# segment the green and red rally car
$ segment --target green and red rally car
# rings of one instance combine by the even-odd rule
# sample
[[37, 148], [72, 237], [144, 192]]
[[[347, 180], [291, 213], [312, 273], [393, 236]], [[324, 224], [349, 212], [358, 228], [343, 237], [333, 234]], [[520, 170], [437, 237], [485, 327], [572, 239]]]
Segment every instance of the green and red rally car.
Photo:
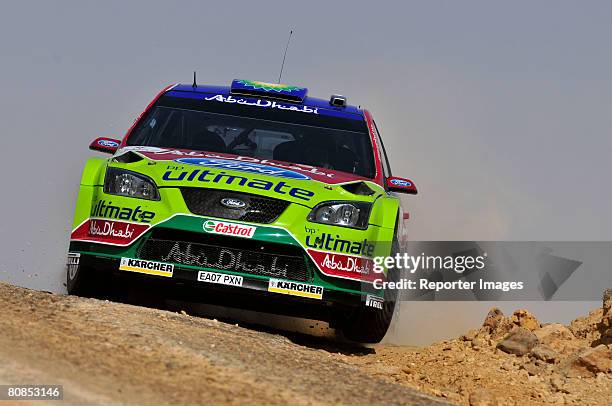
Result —
[[393, 277], [388, 272], [374, 273], [373, 257], [391, 255], [405, 238], [404, 217], [397, 193], [417, 194], [412, 181], [393, 176], [376, 124], [368, 111], [347, 104], [343, 96], [334, 95], [328, 100], [307, 97], [306, 88], [235, 79], [230, 86], [173, 85], [160, 92], [121, 140], [97, 138], [89, 148], [112, 154], [111, 158], [90, 158], [85, 166], [77, 202], [68, 256], [67, 285], [69, 294], [100, 295], [129, 283], [179, 298], [328, 321], [353, 341], [378, 342], [383, 338], [391, 320], [395, 303], [394, 295], [375, 289], [373, 281]]

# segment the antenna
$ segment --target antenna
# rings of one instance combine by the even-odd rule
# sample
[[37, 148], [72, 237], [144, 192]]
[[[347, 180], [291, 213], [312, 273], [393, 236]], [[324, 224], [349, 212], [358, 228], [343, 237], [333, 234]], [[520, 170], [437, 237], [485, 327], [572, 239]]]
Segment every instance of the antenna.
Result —
[[192, 87], [195, 88], [197, 87], [196, 76], [196, 71], [194, 71], [193, 74], [193, 82]]
[[288, 47], [292, 36], [293, 30], [291, 30], [289, 36], [284, 53], [282, 62], [281, 69], [279, 75], [278, 82], [280, 85], [282, 76], [285, 60], [287, 53]]

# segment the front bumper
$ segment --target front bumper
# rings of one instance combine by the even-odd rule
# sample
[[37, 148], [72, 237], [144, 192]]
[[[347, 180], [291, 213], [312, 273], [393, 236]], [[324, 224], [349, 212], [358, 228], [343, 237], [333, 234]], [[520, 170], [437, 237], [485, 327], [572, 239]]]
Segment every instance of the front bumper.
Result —
[[[308, 209], [292, 204], [275, 223], [269, 224], [247, 223], [189, 214], [174, 214], [152, 225], [123, 221], [101, 217], [86, 217], [73, 233], [69, 251], [80, 254], [82, 268], [86, 272], [95, 272], [112, 277], [119, 284], [126, 281], [155, 289], [167, 297], [206, 303], [220, 303], [230, 306], [255, 309], [263, 307], [275, 313], [285, 314], [290, 312], [303, 317], [325, 319], [330, 309], [346, 309], [366, 305], [370, 296], [382, 298], [383, 292], [374, 290], [372, 284], [352, 279], [330, 276], [320, 271], [313, 262], [312, 250], [308, 245], [308, 238], [300, 233], [312, 236], [336, 234], [340, 231], [337, 227], [314, 224], [296, 225], [295, 218], [306, 218]], [[170, 278], [120, 270], [121, 258], [145, 260], [171, 264], [175, 268]], [[321, 297], [304, 297], [290, 293], [284, 289], [270, 290], [272, 279], [322, 288]], [[206, 224], [212, 222], [240, 223], [243, 228], [253, 229], [248, 238], [211, 233]], [[198, 276], [201, 271], [242, 277], [242, 286], [227, 286], [199, 281]], [[230, 256], [242, 255], [241, 267], [215, 267], [215, 263], [220, 262], [219, 252], [230, 252]], [[279, 260], [274, 264], [284, 263], [285, 272], [276, 272], [263, 261], [257, 262], [258, 258], [267, 256], [290, 257], [293, 262]], [[359, 240], [367, 237], [371, 239], [382, 229], [374, 225], [372, 230], [355, 232], [348, 238]], [[197, 245], [209, 247], [217, 245], [213, 260], [194, 250]], [[128, 207], [134, 206], [134, 199], [115, 197], [111, 198], [115, 206]], [[153, 206], [164, 202], [138, 202], [145, 211], [162, 212]], [[121, 236], [133, 233], [133, 239], [127, 241]], [[296, 272], [295, 261], [301, 261], [300, 270]], [[177, 245], [177, 251], [170, 255], [170, 247]], [[332, 252], [338, 262], [343, 255]], [[113, 240], [108, 235], [107, 230], [118, 237]], [[99, 215], [100, 210], [93, 210], [91, 215]], [[175, 198], [174, 205], [183, 202]], [[186, 213], [179, 208], [174, 213]], [[256, 265], [260, 272], [252, 272]], [[98, 239], [99, 234], [106, 234]]]
[[[158, 276], [120, 270], [121, 259], [98, 254], [80, 252], [80, 272], [94, 273], [97, 281], [108, 284], [111, 291], [118, 292], [129, 291], [129, 288], [134, 287], [149, 294], [167, 299], [225, 306], [297, 317], [334, 322], [355, 309], [366, 305], [366, 292], [352, 292], [328, 289], [323, 289], [321, 298], [317, 299], [277, 293], [269, 291], [269, 278], [242, 275], [242, 287], [203, 282], [198, 280], [199, 271], [175, 264], [171, 277]], [[72, 243], [71, 248], [77, 249], [79, 244]]]

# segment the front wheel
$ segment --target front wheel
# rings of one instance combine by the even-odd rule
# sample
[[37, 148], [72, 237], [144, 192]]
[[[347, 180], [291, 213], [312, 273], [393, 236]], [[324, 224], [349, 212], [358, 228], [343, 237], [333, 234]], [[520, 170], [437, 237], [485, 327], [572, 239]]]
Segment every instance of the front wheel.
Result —
[[95, 270], [80, 264], [79, 257], [80, 256], [70, 255], [67, 267], [66, 282], [67, 291], [69, 295], [100, 298], [105, 296], [108, 292], [108, 281], [103, 278], [95, 272]]
[[[398, 296], [396, 291], [392, 290], [385, 290], [385, 301], [383, 302], [382, 309], [378, 309], [369, 307], [360, 307], [354, 310], [352, 314], [344, 320], [342, 331], [345, 337], [350, 340], [363, 343], [378, 343], [383, 339], [391, 323], [395, 309], [396, 303]], [[399, 281], [399, 273], [396, 269], [388, 270], [387, 281]], [[399, 243], [396, 237], [392, 241], [391, 256], [399, 252]]]
[[395, 301], [384, 301], [382, 309], [367, 308], [367, 307], [355, 309], [354, 313], [346, 319], [345, 324], [342, 329], [344, 336], [349, 340], [362, 343], [378, 343], [383, 339], [388, 329], [392, 319], [395, 307]]

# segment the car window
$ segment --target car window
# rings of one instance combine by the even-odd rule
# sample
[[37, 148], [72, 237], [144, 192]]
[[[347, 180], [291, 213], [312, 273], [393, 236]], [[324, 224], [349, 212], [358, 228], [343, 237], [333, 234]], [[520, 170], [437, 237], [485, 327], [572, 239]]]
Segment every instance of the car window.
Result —
[[342, 171], [370, 178], [374, 176], [373, 152], [367, 131], [346, 130], [338, 128], [331, 128], [251, 117], [162, 106], [154, 106], [147, 114], [130, 135], [126, 144], [227, 153], [264, 159], [271, 159]]

